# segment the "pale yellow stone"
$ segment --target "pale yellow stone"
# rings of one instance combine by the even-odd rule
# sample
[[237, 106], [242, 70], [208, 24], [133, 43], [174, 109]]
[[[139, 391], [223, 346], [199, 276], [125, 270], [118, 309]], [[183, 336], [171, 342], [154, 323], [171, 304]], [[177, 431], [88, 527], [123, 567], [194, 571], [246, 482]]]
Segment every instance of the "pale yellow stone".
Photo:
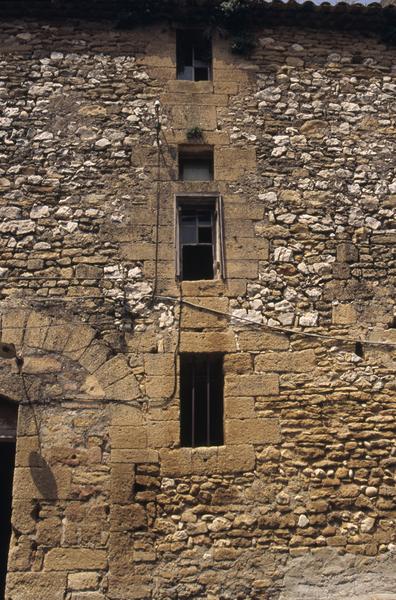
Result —
[[275, 418], [262, 418], [256, 417], [248, 419], [230, 419], [225, 421], [225, 443], [230, 445], [247, 443], [256, 444], [280, 443], [280, 431], [279, 420]]
[[255, 365], [256, 371], [297, 372], [297, 373], [310, 372], [316, 367], [316, 358], [313, 350], [301, 350], [303, 351], [287, 352], [271, 352], [258, 355], [255, 359]]
[[107, 564], [107, 552], [104, 550], [85, 548], [58, 548], [50, 549], [45, 558], [44, 565], [44, 570], [47, 571], [96, 570], [105, 569]]

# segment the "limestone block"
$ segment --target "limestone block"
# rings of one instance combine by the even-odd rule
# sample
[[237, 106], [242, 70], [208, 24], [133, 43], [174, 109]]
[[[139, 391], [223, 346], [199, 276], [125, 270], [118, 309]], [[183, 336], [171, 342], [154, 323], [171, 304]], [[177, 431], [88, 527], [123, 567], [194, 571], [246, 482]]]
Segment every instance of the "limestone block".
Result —
[[213, 298], [187, 297], [183, 299], [187, 302], [182, 305], [181, 323], [183, 328], [199, 329], [206, 328], [217, 328], [226, 325], [228, 321], [227, 317], [201, 310], [188, 305], [187, 303], [190, 302], [201, 307], [206, 308], [225, 313], [229, 313], [228, 309], [229, 303], [228, 298]]
[[26, 326], [24, 338], [24, 344], [29, 347], [34, 348], [42, 348], [46, 337], [51, 320], [50, 317], [37, 312], [31, 312], [27, 321]]
[[131, 426], [128, 425], [124, 426], [110, 426], [110, 442], [113, 449], [130, 449], [147, 448], [147, 434], [145, 429], [140, 426]]
[[185, 281], [181, 282], [181, 286], [182, 292], [183, 297], [204, 297], [202, 296], [215, 297], [220, 296], [226, 292], [226, 286], [223, 280], [200, 280], [198, 281]]
[[44, 571], [75, 571], [98, 570], [105, 569], [107, 565], [107, 552], [104, 550], [78, 547], [80, 548], [53, 548], [46, 554], [44, 562]]
[[115, 504], [111, 507], [110, 518], [110, 527], [112, 532], [116, 532], [135, 531], [146, 527], [147, 523], [147, 517], [145, 509], [141, 504], [133, 503], [125, 505], [119, 505]]
[[238, 335], [239, 346], [241, 350], [246, 351], [281, 350], [287, 350], [289, 347], [289, 340], [286, 335], [262, 331], [241, 331]]
[[180, 426], [178, 421], [167, 421], [153, 422], [149, 422], [147, 428], [148, 442], [148, 446], [152, 448], [162, 448], [174, 446], [179, 443], [180, 430], [179, 432]]
[[62, 352], [66, 344], [69, 337], [72, 333], [73, 325], [64, 324], [60, 324], [55, 320], [48, 329], [48, 332], [41, 346], [43, 350], [58, 352]]
[[111, 407], [111, 422], [113, 426], [139, 426], [143, 424], [143, 415], [141, 410], [133, 406], [128, 406], [120, 404], [121, 405], [115, 405]]
[[109, 575], [109, 589], [108, 596], [110, 600], [120, 600], [125, 598], [125, 590], [128, 590], [128, 600], [150, 600], [152, 597], [152, 587], [146, 582], [142, 582], [140, 577], [134, 573], [133, 573], [123, 577]]
[[215, 63], [213, 78], [216, 84], [224, 82], [228, 82], [244, 84], [248, 83], [248, 73], [240, 69], [230, 68], [224, 68], [224, 62]]
[[64, 499], [69, 497], [71, 485], [71, 472], [70, 468], [62, 466], [55, 466], [51, 468], [47, 465], [43, 467], [33, 466], [29, 468], [21, 467], [16, 467], [14, 475], [14, 498], [22, 500], [39, 499], [53, 500], [56, 499]]
[[291, 372], [301, 373], [312, 371], [315, 367], [316, 363], [316, 359], [314, 351], [309, 349], [309, 350], [296, 351], [292, 352], [274, 352], [259, 354], [255, 359], [255, 368], [257, 372], [264, 371]]
[[164, 449], [160, 451], [161, 474], [165, 476], [184, 476], [192, 473], [192, 452], [191, 448], [180, 448], [178, 449]]
[[188, 94], [193, 92], [200, 94], [209, 94], [213, 93], [213, 81], [200, 81], [196, 82], [172, 79], [166, 82], [167, 90], [172, 93], [186, 93]]
[[192, 473], [199, 475], [206, 475], [211, 473], [215, 473], [219, 472], [218, 465], [218, 447], [203, 447], [199, 448], [195, 448], [191, 450], [192, 462]]
[[[152, 243], [137, 243], [132, 241], [128, 244], [125, 243], [121, 245], [120, 250], [120, 254], [121, 258], [129, 261], [146, 260], [153, 260], [155, 255], [155, 245]], [[165, 258], [161, 252], [161, 258]]]
[[269, 243], [267, 239], [259, 238], [252, 238], [249, 236], [233, 236], [233, 239], [226, 239], [226, 252], [227, 260], [232, 259], [244, 259], [265, 261], [269, 259]]
[[95, 375], [98, 380], [105, 389], [119, 380], [124, 378], [132, 373], [131, 368], [130, 368], [126, 359], [123, 355], [117, 355], [112, 358], [105, 363], [101, 366], [95, 371]]
[[89, 396], [93, 398], [105, 398], [105, 392], [94, 375], [88, 375], [85, 379], [80, 388], [80, 393], [84, 396]]
[[105, 388], [107, 398], [115, 400], [129, 401], [140, 397], [140, 392], [138, 384], [136, 378], [134, 374], [131, 374], [119, 380]]
[[253, 359], [249, 353], [244, 353], [241, 352], [237, 353], [229, 353], [224, 356], [224, 372], [228, 374], [239, 374], [248, 373], [252, 371], [253, 365]]
[[7, 312], [6, 308], [3, 308], [1, 318], [2, 331], [1, 332], [1, 338], [2, 342], [7, 343], [14, 344], [19, 348], [22, 344], [25, 326], [29, 316], [29, 311], [24, 309], [11, 310]]
[[341, 262], [352, 263], [358, 262], [359, 258], [359, 253], [358, 249], [354, 244], [349, 242], [338, 244], [337, 249], [337, 261]]
[[255, 466], [255, 453], [252, 445], [246, 444], [242, 444], [240, 445], [219, 447], [218, 456], [218, 468], [220, 473], [231, 473], [252, 471]]
[[158, 452], [151, 449], [113, 449], [111, 452], [111, 463], [133, 463], [137, 464], [142, 463], [158, 463]]
[[81, 325], [73, 328], [72, 332], [68, 339], [64, 348], [63, 353], [67, 356], [77, 361], [84, 353], [91, 343], [94, 338], [96, 334], [94, 329], [86, 325]]
[[226, 421], [231, 419], [254, 418], [254, 398], [248, 397], [227, 397], [224, 401], [224, 413]]
[[228, 96], [225, 94], [218, 94], [177, 92], [179, 93], [166, 93], [161, 95], [160, 99], [161, 103], [168, 106], [177, 105], [181, 105], [183, 106], [188, 105], [197, 107], [198, 106], [205, 106], [226, 107], [228, 104]]
[[36, 536], [36, 540], [39, 545], [43, 545], [48, 547], [52, 547], [60, 545], [61, 541], [61, 536], [62, 532], [61, 527], [61, 522], [60, 518], [54, 516], [39, 521], [37, 525]]
[[231, 330], [226, 332], [205, 332], [200, 333], [190, 332], [182, 332], [181, 336], [180, 351], [183, 352], [234, 352], [236, 348], [235, 336]]
[[45, 373], [54, 373], [58, 372], [62, 370], [62, 364], [57, 358], [49, 356], [39, 356], [30, 356], [26, 357], [23, 367], [23, 371], [26, 373], [44, 374]]
[[[224, 181], [235, 181], [248, 174], [253, 172], [256, 168], [256, 154], [254, 148], [241, 148], [223, 147], [218, 149], [215, 155], [215, 165], [216, 179]], [[232, 169], [230, 169], [230, 165], [232, 165]]]
[[346, 325], [356, 323], [357, 319], [357, 313], [355, 307], [351, 304], [339, 304], [332, 307], [332, 323], [338, 325]]
[[87, 590], [95, 588], [98, 584], [99, 576], [97, 573], [88, 571], [89, 572], [69, 573], [68, 576], [68, 589], [73, 590]]
[[7, 577], [7, 597], [14, 600], [64, 600], [66, 589], [66, 573], [46, 573], [44, 572], [36, 573], [10, 572]]
[[175, 375], [170, 376], [151, 376], [147, 377], [146, 382], [146, 393], [149, 398], [160, 398], [169, 397], [173, 394], [175, 385]]
[[227, 419], [225, 422], [225, 439], [226, 445], [240, 444], [244, 443], [259, 444], [271, 444], [280, 442], [280, 428], [278, 419], [272, 418], [261, 418], [257, 417], [248, 419]]
[[107, 361], [109, 354], [108, 348], [102, 344], [98, 343], [94, 341], [84, 352], [79, 358], [79, 362], [88, 372], [92, 373], [95, 371]]
[[82, 592], [72, 593], [70, 597], [70, 600], [106, 600], [106, 596], [103, 594], [99, 592], [93, 592], [90, 591], [86, 592]]
[[228, 260], [226, 267], [227, 277], [234, 278], [257, 279], [258, 275], [258, 264], [257, 260]]
[[131, 502], [133, 495], [133, 489], [135, 478], [135, 468], [133, 464], [126, 464], [114, 463], [111, 468], [111, 485], [110, 489], [111, 499], [112, 502], [122, 504]]
[[229, 376], [225, 377], [225, 396], [252, 396], [275, 395], [279, 395], [279, 378], [275, 375], [269, 375], [249, 374], [251, 375]]
[[174, 376], [175, 364], [174, 355], [170, 353], [148, 353], [144, 355], [144, 363], [145, 373], [148, 375], [161, 375]]
[[17, 442], [15, 462], [15, 466], [22, 467], [27, 467], [32, 466], [39, 467], [41, 461], [39, 453], [39, 443], [37, 435], [31, 436], [23, 436], [19, 435], [17, 438]]
[[37, 522], [34, 517], [34, 513], [36, 505], [35, 500], [21, 500], [13, 499], [12, 520], [12, 524], [14, 528], [23, 534], [33, 533], [36, 527]]
[[[17, 430], [18, 436], [32, 436], [37, 434], [37, 428], [33, 413], [30, 406], [20, 406], [18, 413], [18, 423]], [[16, 396], [18, 397], [23, 398], [23, 388], [20, 391], [20, 396]], [[0, 391], [1, 389], [1, 381], [0, 383]]]
[[217, 126], [216, 106], [174, 105], [170, 107], [171, 117], [171, 121], [174, 128], [187, 130], [198, 126], [204, 130], [215, 130]]

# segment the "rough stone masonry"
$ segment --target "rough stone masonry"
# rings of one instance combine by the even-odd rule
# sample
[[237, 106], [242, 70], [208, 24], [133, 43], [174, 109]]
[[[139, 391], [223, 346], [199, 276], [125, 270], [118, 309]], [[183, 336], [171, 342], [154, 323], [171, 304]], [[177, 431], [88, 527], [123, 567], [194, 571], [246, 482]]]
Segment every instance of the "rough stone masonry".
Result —
[[[213, 80], [198, 82], [176, 80], [176, 24], [168, 22], [123, 31], [110, 22], [4, 19], [0, 31], [0, 223], [1, 341], [14, 344], [24, 363], [18, 368], [13, 360], [0, 361], [0, 394], [20, 403], [6, 600], [339, 600], [395, 600], [396, 521], [395, 246], [396, 177], [395, 172], [395, 50], [374, 31], [344, 30], [320, 10], [296, 26], [286, 8], [254, 31], [256, 47], [248, 58], [232, 55], [228, 38], [213, 32]], [[178, 282], [175, 277], [175, 194], [219, 193], [223, 196], [226, 279]], [[178, 355], [187, 352], [216, 352], [224, 354], [224, 446], [192, 448], [180, 446]], [[204, 143], [214, 147], [214, 180], [207, 182], [178, 180], [177, 149], [192, 128], [201, 128]], [[158, 159], [155, 101], [161, 101], [160, 169]], [[372, 20], [370, 10], [358, 18]]]

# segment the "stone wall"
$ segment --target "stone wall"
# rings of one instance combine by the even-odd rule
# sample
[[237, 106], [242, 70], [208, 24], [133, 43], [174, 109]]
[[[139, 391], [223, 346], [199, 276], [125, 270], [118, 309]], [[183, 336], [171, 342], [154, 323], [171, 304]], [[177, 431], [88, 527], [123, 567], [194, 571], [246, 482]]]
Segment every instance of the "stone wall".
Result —
[[[13, 535], [6, 600], [271, 599], [362, 597], [363, 592], [385, 600], [394, 598], [391, 563], [395, 547], [395, 363], [394, 294], [396, 181], [394, 155], [395, 117], [394, 50], [383, 46], [376, 35], [282, 26], [257, 30], [257, 48], [248, 60], [230, 54], [228, 39], [214, 35], [214, 82], [175, 81], [175, 30], [167, 25], [123, 32], [104, 25], [26, 23], [3, 23], [0, 34], [0, 142], [1, 322], [3, 342], [14, 343], [23, 358], [22, 375], [10, 360], [0, 362], [0, 393], [21, 402], [14, 492]], [[178, 283], [175, 279], [174, 195], [183, 193], [218, 192], [224, 197], [226, 280]], [[193, 449], [179, 447], [178, 352], [224, 352], [225, 446]], [[185, 143], [188, 128], [202, 127], [205, 143], [214, 145], [214, 181], [205, 183], [177, 181], [177, 145]], [[161, 100], [161, 151], [158, 177], [154, 102]], [[363, 354], [354, 342], [363, 341]]]

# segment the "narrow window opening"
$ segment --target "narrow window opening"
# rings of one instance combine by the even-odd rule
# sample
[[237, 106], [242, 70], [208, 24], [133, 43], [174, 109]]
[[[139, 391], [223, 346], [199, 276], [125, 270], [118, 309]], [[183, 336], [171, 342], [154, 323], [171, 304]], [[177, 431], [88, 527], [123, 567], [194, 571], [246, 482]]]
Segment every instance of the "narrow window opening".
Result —
[[179, 179], [187, 181], [208, 181], [213, 180], [213, 147], [197, 146], [189, 145], [191, 146], [179, 146], [179, 150], [178, 154], [179, 158]]
[[214, 279], [215, 239], [214, 233], [215, 219], [214, 208], [213, 203], [200, 203], [196, 205], [185, 204], [180, 207], [179, 219], [180, 237], [181, 265], [181, 279], [186, 280]]
[[182, 280], [203, 280], [219, 278], [225, 278], [225, 265], [224, 244], [222, 198], [218, 197], [187, 197], [177, 198], [176, 205], [176, 229], [175, 233], [176, 251], [176, 277]]
[[396, 329], [396, 314], [392, 319], [389, 326], [391, 327], [389, 328]]
[[360, 342], [356, 342], [355, 345], [355, 354], [360, 357], [363, 358], [364, 358], [364, 353], [363, 344]]
[[176, 43], [177, 51], [177, 79], [195, 81], [205, 81], [211, 79], [212, 47], [211, 39], [205, 36], [204, 32], [195, 30], [184, 30], [182, 31], [177, 31]]
[[189, 447], [206, 446], [217, 446], [223, 444], [223, 354], [197, 354], [181, 354], [180, 359], [180, 432], [181, 446]]

